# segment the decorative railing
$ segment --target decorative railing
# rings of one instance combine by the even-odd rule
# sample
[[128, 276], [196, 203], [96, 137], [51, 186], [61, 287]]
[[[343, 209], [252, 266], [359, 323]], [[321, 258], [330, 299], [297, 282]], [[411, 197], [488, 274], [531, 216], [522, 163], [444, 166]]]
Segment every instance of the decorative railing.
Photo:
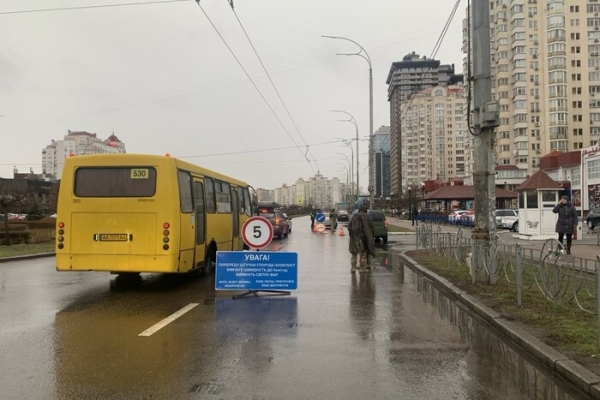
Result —
[[443, 232], [441, 227], [434, 228], [426, 223], [416, 228], [417, 250], [427, 250], [432, 260], [436, 256], [444, 258], [448, 269], [458, 266], [469, 268], [473, 283], [479, 280], [493, 284], [503, 279], [516, 286], [516, 304], [526, 306], [523, 301], [523, 290], [537, 289], [549, 301], [560, 305], [573, 304], [583, 312], [598, 315], [600, 324], [600, 316], [597, 295], [600, 291], [599, 267], [600, 261], [581, 258], [567, 254], [562, 244], [556, 239], [545, 240], [541, 248], [527, 247], [512, 243], [501, 243], [497, 234], [488, 241], [474, 240], [466, 235], [462, 228], [453, 233]]

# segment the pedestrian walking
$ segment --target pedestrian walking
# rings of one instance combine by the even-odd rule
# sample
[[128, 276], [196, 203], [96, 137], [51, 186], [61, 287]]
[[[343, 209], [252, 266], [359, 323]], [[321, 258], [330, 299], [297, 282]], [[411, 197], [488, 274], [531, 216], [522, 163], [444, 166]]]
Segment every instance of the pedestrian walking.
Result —
[[357, 263], [359, 263], [359, 273], [367, 272], [372, 266], [372, 260], [375, 254], [374, 247], [374, 226], [372, 221], [367, 212], [369, 208], [369, 204], [365, 202], [360, 206], [357, 214], [353, 216], [348, 225], [348, 230], [350, 238], [349, 245], [349, 250], [351, 254], [351, 273], [355, 272], [357, 268]]
[[314, 229], [315, 220], [317, 212], [314, 208], [311, 212], [310, 216], [311, 222], [311, 231], [315, 230]]
[[553, 209], [553, 213], [558, 214], [558, 218], [555, 230], [558, 235], [558, 239], [561, 244], [563, 244], [563, 239], [566, 235], [566, 253], [571, 254], [572, 237], [577, 228], [578, 220], [578, 215], [576, 207], [571, 203], [568, 196], [564, 195], [559, 202]]
[[416, 205], [413, 209], [412, 214], [412, 226], [413, 226], [417, 225], [418, 227], [418, 222], [417, 217], [419, 213], [417, 208]]

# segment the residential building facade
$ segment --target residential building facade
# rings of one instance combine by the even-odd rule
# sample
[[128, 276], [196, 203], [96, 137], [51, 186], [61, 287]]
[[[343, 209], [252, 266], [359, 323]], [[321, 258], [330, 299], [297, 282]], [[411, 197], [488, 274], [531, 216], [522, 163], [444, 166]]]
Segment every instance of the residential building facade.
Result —
[[374, 196], [377, 198], [386, 198], [390, 197], [391, 190], [390, 183], [390, 126], [383, 126], [373, 133], [373, 148], [375, 156], [375, 191]]
[[[493, 90], [493, 99], [499, 103], [500, 124], [496, 129], [496, 140], [495, 153], [497, 168], [496, 180], [512, 187], [539, 170], [541, 157], [553, 151], [568, 152], [595, 145], [600, 137], [600, 3], [590, 0], [536, 0], [520, 1], [496, 0], [491, 3], [491, 46]], [[463, 52], [468, 53], [468, 25], [465, 19], [463, 26]], [[471, 179], [472, 156], [470, 152], [465, 183]], [[465, 70], [467, 70], [467, 57], [465, 57]]]
[[402, 154], [403, 188], [417, 188], [425, 181], [439, 179], [446, 181], [464, 174], [465, 155], [464, 142], [468, 135], [466, 123], [464, 117], [466, 102], [464, 89], [462, 85], [441, 86], [430, 87], [412, 95], [405, 108], [403, 123], [403, 134], [401, 138]]
[[69, 130], [62, 140], [53, 141], [42, 150], [42, 174], [46, 176], [51, 176], [57, 180], [61, 177], [64, 164], [64, 159], [72, 155], [74, 156], [94, 154], [115, 153], [126, 153], [125, 144], [118, 139], [113, 133], [105, 140], [98, 138], [96, 133], [91, 133], [83, 131], [73, 131]]
[[275, 191], [273, 190], [265, 189], [261, 188], [257, 188], [255, 191], [256, 193], [256, 197], [258, 202], [271, 202], [275, 201]]
[[341, 182], [339, 178], [335, 178], [329, 179], [320, 174], [315, 175], [307, 180], [301, 178], [294, 184], [290, 186], [285, 184], [280, 187], [273, 190], [274, 196], [274, 201], [282, 206], [297, 205], [303, 207], [329, 208], [335, 204], [346, 200], [346, 184]]
[[407, 111], [411, 104], [412, 95], [426, 88], [439, 86], [444, 87], [457, 82], [462, 82], [462, 75], [454, 75], [454, 65], [441, 65], [439, 60], [423, 58], [413, 52], [404, 57], [402, 61], [392, 63], [386, 82], [388, 86], [388, 100], [390, 104], [390, 190], [392, 195], [400, 195], [407, 187], [407, 175], [403, 169], [405, 162], [403, 158], [407, 153], [403, 146], [406, 129], [405, 125], [407, 116]]

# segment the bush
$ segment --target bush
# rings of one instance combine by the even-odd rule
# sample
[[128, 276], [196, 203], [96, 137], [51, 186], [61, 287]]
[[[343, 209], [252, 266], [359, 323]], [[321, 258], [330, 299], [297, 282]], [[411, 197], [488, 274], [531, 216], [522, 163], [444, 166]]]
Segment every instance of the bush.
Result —
[[[17, 222], [15, 223], [10, 223], [8, 224], [8, 228], [9, 232], [21, 232], [26, 230], [27, 228], [27, 223]], [[4, 225], [0, 223], [0, 230], [4, 231], [5, 229]]]
[[[31, 232], [27, 231], [14, 231], [8, 233], [9, 244], [27, 244], [31, 243]], [[0, 232], [0, 244], [6, 244], [6, 232]]]
[[53, 229], [34, 229], [30, 231], [31, 235], [30, 243], [44, 243], [53, 242], [55, 239], [55, 230]]
[[26, 226], [30, 229], [52, 229], [52, 230], [56, 229], [56, 219], [54, 218], [48, 218], [46, 219], [34, 221], [28, 221], [26, 222]]

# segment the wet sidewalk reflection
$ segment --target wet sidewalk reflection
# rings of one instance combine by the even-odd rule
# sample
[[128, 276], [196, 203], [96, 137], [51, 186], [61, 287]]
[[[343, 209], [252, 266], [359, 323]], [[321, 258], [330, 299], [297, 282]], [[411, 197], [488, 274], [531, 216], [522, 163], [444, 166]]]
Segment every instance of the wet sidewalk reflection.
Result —
[[[466, 396], [471, 399], [532, 399], [547, 400], [584, 399], [589, 398], [569, 384], [563, 382], [544, 366], [518, 351], [515, 346], [504, 341], [499, 333], [483, 321], [473, 315], [463, 306], [441, 292], [428, 280], [416, 274], [407, 268], [405, 272], [405, 285], [407, 289], [419, 293], [422, 301], [424, 313], [436, 313], [443, 322], [457, 331], [461, 344], [457, 343], [456, 351], [463, 354], [459, 359], [454, 359], [451, 355], [433, 352], [430, 356], [438, 359], [439, 365], [456, 362], [458, 367], [464, 368], [463, 389]], [[401, 357], [402, 351], [396, 356]]]

